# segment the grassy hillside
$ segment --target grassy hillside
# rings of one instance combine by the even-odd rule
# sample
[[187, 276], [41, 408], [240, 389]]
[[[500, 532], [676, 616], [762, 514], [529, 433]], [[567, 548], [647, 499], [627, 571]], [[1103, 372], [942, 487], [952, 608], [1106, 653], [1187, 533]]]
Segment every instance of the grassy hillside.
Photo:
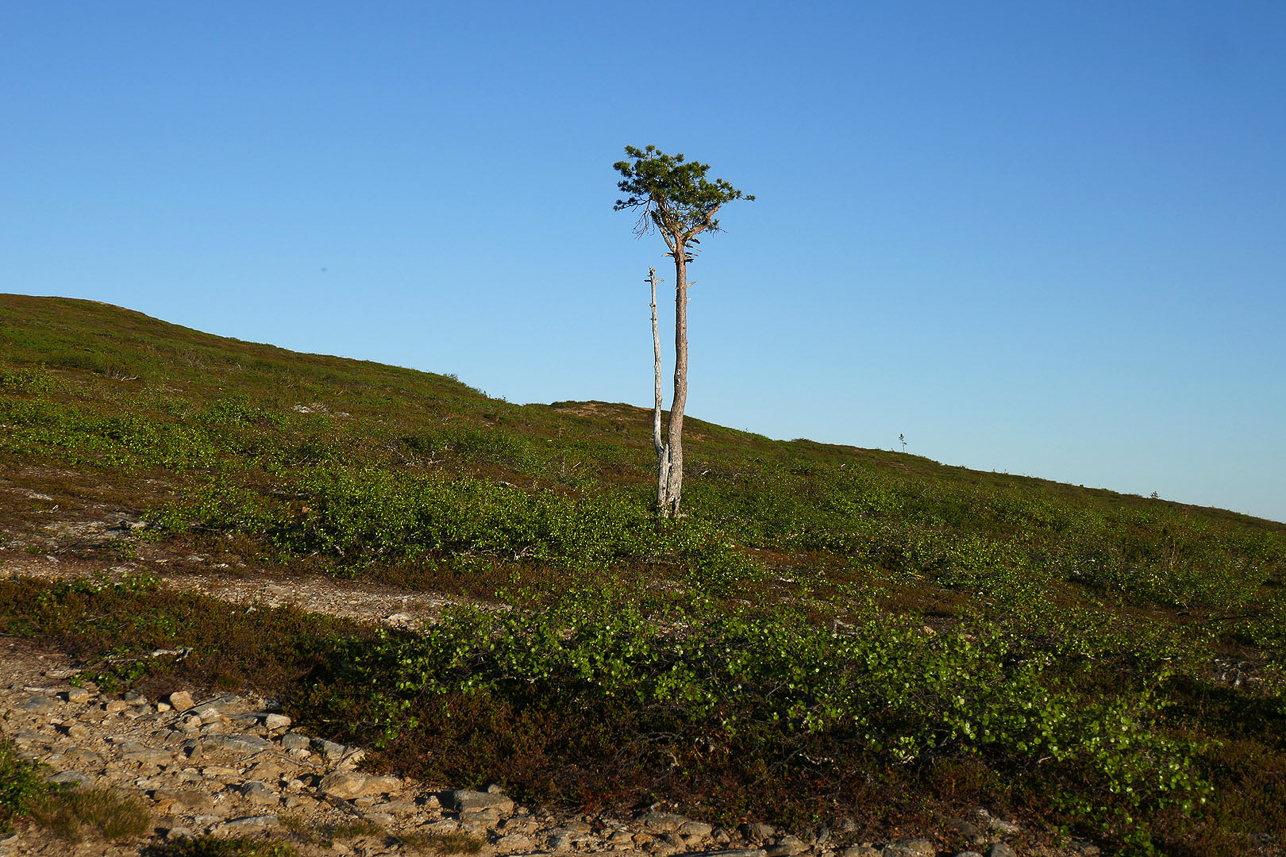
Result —
[[[135, 558], [156, 547], [228, 564], [267, 564], [283, 575], [324, 574], [451, 592], [521, 607], [513, 612], [459, 611], [425, 635], [300, 631], [308, 652], [294, 672], [261, 677], [247, 666], [234, 680], [269, 682], [306, 719], [341, 739], [382, 742], [389, 763], [454, 783], [502, 779], [525, 796], [588, 806], [669, 801], [719, 819], [770, 818], [802, 828], [819, 822], [873, 836], [913, 824], [937, 827], [980, 806], [1024, 816], [1036, 839], [1083, 835], [1122, 852], [1261, 854], [1286, 827], [1286, 595], [1286, 526], [1225, 512], [1018, 477], [950, 468], [915, 456], [798, 441], [782, 442], [689, 419], [683, 520], [656, 520], [649, 411], [601, 402], [519, 406], [488, 397], [453, 378], [221, 339], [102, 303], [0, 295], [0, 473], [12, 490], [0, 491], [0, 549], [43, 553], [52, 497], [64, 517], [99, 517], [109, 508], [145, 523], [128, 538], [84, 546], [84, 553]], [[183, 640], [183, 623], [133, 641], [127, 623], [84, 618], [178, 609], [151, 588], [48, 588], [27, 581], [0, 591], [11, 633], [43, 634], [86, 652]]]

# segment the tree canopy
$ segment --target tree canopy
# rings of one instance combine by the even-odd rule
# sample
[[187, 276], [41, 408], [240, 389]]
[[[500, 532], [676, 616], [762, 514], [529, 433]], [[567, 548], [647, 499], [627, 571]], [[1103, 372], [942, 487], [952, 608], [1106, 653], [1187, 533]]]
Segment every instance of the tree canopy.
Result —
[[624, 150], [630, 159], [617, 162], [613, 166], [623, 177], [617, 184], [626, 197], [616, 200], [614, 210], [643, 208], [635, 231], [642, 235], [655, 226], [669, 242], [673, 239], [690, 240], [703, 231], [720, 231], [715, 215], [724, 203], [738, 199], [755, 200], [754, 196], [745, 194], [723, 179], [707, 180], [709, 165], [686, 160], [684, 154], [668, 155], [649, 144], [644, 150], [627, 145]]

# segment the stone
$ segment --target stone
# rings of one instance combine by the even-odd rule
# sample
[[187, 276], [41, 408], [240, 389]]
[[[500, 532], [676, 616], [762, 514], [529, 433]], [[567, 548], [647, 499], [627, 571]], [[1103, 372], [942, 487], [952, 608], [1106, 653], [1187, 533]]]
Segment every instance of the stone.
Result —
[[966, 819], [956, 818], [950, 818], [945, 823], [946, 827], [956, 831], [968, 840], [973, 841], [983, 835], [983, 829], [976, 824]]
[[790, 857], [808, 850], [808, 845], [793, 835], [787, 835], [779, 838], [774, 844], [764, 848], [767, 857]]
[[937, 853], [936, 847], [927, 839], [901, 839], [889, 843], [881, 851], [882, 857], [934, 857]]
[[458, 815], [460, 823], [493, 827], [499, 823], [502, 817], [500, 809], [496, 807], [488, 807], [459, 810]]
[[319, 790], [324, 794], [348, 800], [362, 797], [368, 794], [368, 779], [367, 775], [355, 772], [335, 771], [323, 777], [318, 786]]
[[213, 835], [242, 835], [277, 826], [279, 822], [278, 816], [274, 814], [243, 817], [215, 824], [210, 831]]
[[345, 745], [323, 739], [312, 739], [311, 744], [321, 755], [329, 761], [334, 761], [343, 757], [348, 749]]
[[393, 776], [368, 776], [367, 781], [368, 794], [373, 795], [389, 795], [402, 791], [404, 784], [400, 778]]
[[712, 825], [703, 822], [693, 821], [687, 821], [679, 827], [677, 831], [680, 835], [687, 836], [706, 837], [712, 834], [714, 829]]
[[1021, 828], [1017, 825], [1009, 822], [995, 816], [985, 809], [979, 809], [977, 812], [978, 817], [989, 829], [1003, 834], [1010, 835], [1018, 833]]
[[174, 754], [167, 750], [152, 748], [134, 741], [124, 741], [119, 746], [122, 758], [128, 761], [144, 764], [157, 765], [168, 765], [174, 761]]
[[249, 778], [269, 782], [280, 779], [284, 773], [294, 770], [295, 766], [275, 756], [268, 756], [255, 764], [245, 773]]
[[530, 851], [534, 849], [534, 842], [530, 837], [520, 833], [515, 833], [502, 836], [496, 840], [493, 844], [496, 850], [503, 853], [522, 852]]
[[637, 816], [636, 821], [640, 822], [647, 831], [657, 833], [670, 833], [677, 832], [682, 826], [691, 820], [681, 815], [654, 810], [650, 810]]
[[1017, 853], [1009, 846], [1002, 842], [998, 842], [991, 845], [986, 853], [986, 857], [1017, 857]]
[[86, 689], [74, 687], [64, 693], [64, 698], [69, 702], [79, 704], [83, 704], [89, 700], [90, 694]]
[[311, 743], [310, 739], [306, 736], [296, 732], [289, 732], [280, 737], [282, 749], [291, 750], [301, 749], [307, 750]]
[[88, 728], [82, 724], [78, 723], [73, 723], [65, 727], [66, 735], [74, 741], [81, 742], [87, 741], [90, 737], [90, 732]]
[[842, 849], [839, 853], [839, 857], [880, 857], [880, 851], [869, 845], [858, 845]]
[[263, 726], [269, 730], [275, 730], [289, 728], [292, 723], [291, 718], [282, 714], [270, 713], [263, 717]]
[[208, 765], [201, 768], [201, 775], [205, 778], [224, 778], [235, 777], [238, 773], [238, 769], [233, 767], [216, 765]]
[[48, 778], [48, 782], [61, 785], [90, 785], [93, 781], [90, 777], [85, 774], [78, 771], [70, 770], [66, 770], [58, 773]]
[[963, 851], [955, 853], [957, 854], [953, 857], [983, 857], [983, 855], [978, 852], [972, 851]]
[[467, 790], [455, 790], [444, 794], [443, 805], [458, 812], [473, 810], [497, 809], [501, 815], [507, 815], [513, 812], [515, 806], [512, 799], [502, 794], [491, 794], [486, 792]]
[[128, 709], [129, 705], [122, 700], [108, 700], [104, 706], [104, 710], [110, 713], [116, 713], [124, 711]]
[[196, 739], [197, 743], [189, 755], [195, 757], [198, 750], [201, 758], [220, 757], [227, 758], [252, 756], [272, 747], [271, 743], [256, 736], [241, 734], [210, 734]]
[[[194, 714], [207, 720], [213, 717], [231, 715], [241, 702], [239, 697], [229, 694], [224, 694], [204, 700], [188, 709]], [[174, 705], [172, 698], [169, 704]]]
[[741, 834], [748, 840], [756, 842], [762, 842], [774, 838], [777, 834], [777, 830], [773, 826], [763, 823], [753, 822], [742, 824], [738, 829]]
[[211, 809], [214, 801], [204, 792], [182, 789], [158, 788], [149, 793], [153, 801], [162, 806], [176, 808], [188, 813], [194, 813]]
[[248, 780], [238, 790], [242, 796], [253, 803], [266, 804], [276, 804], [280, 801], [278, 795], [265, 783], [255, 780]]
[[728, 849], [726, 850], [696, 852], [692, 852], [688, 857], [766, 857], [766, 851], [763, 849]]
[[52, 699], [43, 695], [32, 695], [26, 699], [22, 705], [22, 710], [29, 713], [35, 713], [40, 714], [52, 712], [57, 708], [57, 703]]

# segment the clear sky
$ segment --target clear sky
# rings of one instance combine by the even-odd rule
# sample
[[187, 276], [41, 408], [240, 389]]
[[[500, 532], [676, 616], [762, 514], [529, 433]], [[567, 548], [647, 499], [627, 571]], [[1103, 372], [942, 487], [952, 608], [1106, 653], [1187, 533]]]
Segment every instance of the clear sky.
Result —
[[692, 270], [690, 415], [767, 434], [890, 449], [904, 433], [908, 451], [952, 464], [1049, 478], [1286, 519], [1286, 3], [1272, 2], [647, 2], [20, 2], [0, 0], [0, 291], [98, 299], [221, 335], [444, 372], [514, 402], [597, 399], [651, 405], [651, 348], [645, 273], [655, 263], [671, 283], [659, 237], [634, 238], [632, 215], [614, 212], [616, 162], [627, 144], [686, 153], [758, 199], [729, 205]]

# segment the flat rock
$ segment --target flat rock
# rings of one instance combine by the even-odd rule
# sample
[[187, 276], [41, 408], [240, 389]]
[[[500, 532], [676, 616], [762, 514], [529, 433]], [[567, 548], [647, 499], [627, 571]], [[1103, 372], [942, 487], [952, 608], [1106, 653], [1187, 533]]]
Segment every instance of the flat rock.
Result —
[[323, 777], [318, 786], [319, 790], [324, 794], [347, 800], [355, 799], [369, 794], [369, 777], [362, 773], [343, 771], [335, 771]]
[[191, 755], [195, 756], [198, 752], [202, 758], [211, 757], [244, 757], [254, 755], [272, 747], [271, 743], [257, 736], [242, 734], [210, 734], [197, 739]]
[[531, 837], [521, 833], [515, 833], [502, 836], [494, 842], [494, 848], [499, 852], [505, 853], [522, 852], [534, 850], [535, 844]]
[[688, 818], [681, 815], [654, 810], [650, 810], [637, 816], [636, 821], [640, 822], [647, 831], [657, 833], [671, 833], [679, 831], [682, 826], [690, 822]]
[[124, 741], [119, 746], [122, 758], [128, 761], [156, 765], [168, 765], [174, 761], [174, 755], [171, 751], [150, 747], [146, 745], [131, 741]]
[[22, 705], [22, 710], [31, 713], [48, 713], [54, 711], [57, 707], [56, 701], [44, 695], [32, 695], [25, 700]]
[[[782, 837], [774, 844], [764, 849], [768, 857], [790, 857], [808, 850], [807, 844], [794, 836], [788, 835]], [[902, 855], [896, 855], [896, 857], [902, 857]]]
[[204, 792], [183, 789], [159, 788], [150, 792], [151, 799], [159, 804], [172, 806], [189, 813], [193, 813], [208, 810], [212, 807], [212, 799]]
[[292, 723], [291, 718], [285, 715], [274, 713], [268, 713], [263, 718], [263, 725], [270, 730], [284, 729], [290, 727]]
[[449, 808], [459, 812], [494, 809], [506, 815], [512, 812], [514, 808], [514, 801], [505, 795], [471, 790], [455, 790], [446, 793], [443, 804]]
[[210, 831], [213, 835], [239, 835], [274, 827], [279, 824], [279, 817], [274, 814], [259, 815], [243, 817], [215, 824]]
[[978, 817], [989, 829], [1003, 834], [1012, 835], [1019, 832], [1020, 827], [1017, 825], [995, 816], [985, 809], [979, 809], [977, 812]]
[[[243, 704], [239, 697], [229, 694], [224, 694], [201, 701], [193, 706], [189, 710], [196, 715], [206, 719], [217, 716], [226, 716], [235, 712], [238, 707]], [[170, 704], [177, 709], [172, 700]]]
[[93, 782], [92, 778], [81, 772], [72, 770], [67, 770], [56, 774], [48, 778], [48, 782], [63, 785], [88, 785]]
[[242, 796], [253, 803], [266, 804], [277, 804], [280, 800], [276, 792], [263, 782], [251, 780], [242, 784], [238, 790]]
[[768, 840], [776, 836], [777, 832], [773, 826], [762, 823], [753, 822], [743, 824], [739, 827], [739, 831], [749, 840], [760, 842]]
[[297, 732], [289, 732], [281, 736], [280, 741], [282, 748], [288, 750], [307, 750], [311, 744], [309, 737]]
[[936, 847], [927, 839], [903, 839], [890, 842], [881, 851], [881, 857], [934, 857], [937, 853]]

